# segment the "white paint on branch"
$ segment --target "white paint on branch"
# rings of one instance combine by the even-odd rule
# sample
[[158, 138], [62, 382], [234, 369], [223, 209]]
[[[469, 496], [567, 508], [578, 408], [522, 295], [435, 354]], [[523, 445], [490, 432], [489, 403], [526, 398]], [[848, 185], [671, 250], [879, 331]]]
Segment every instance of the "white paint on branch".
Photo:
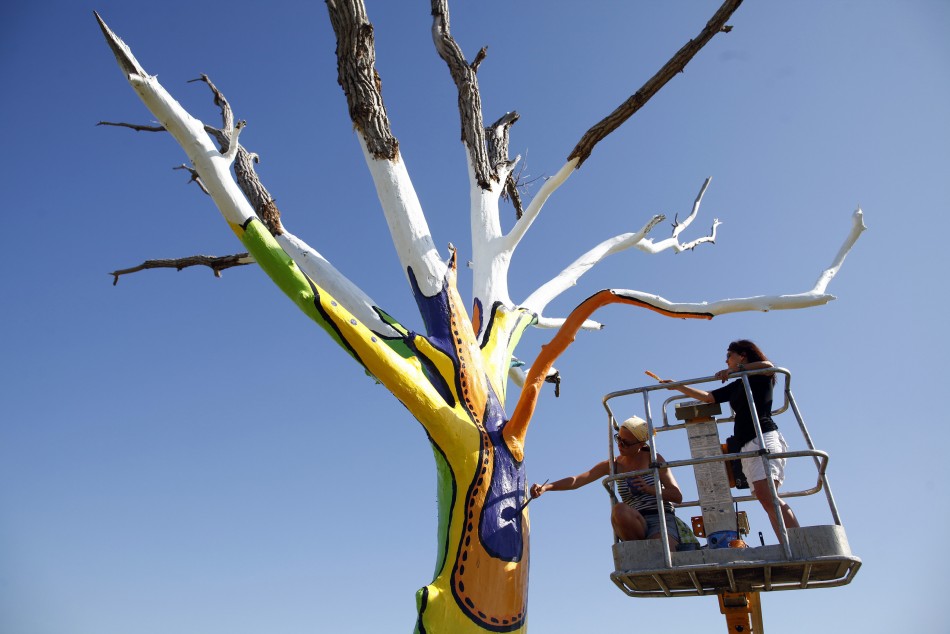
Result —
[[[547, 329], [558, 329], [566, 322], [566, 318], [560, 318], [538, 317], [537, 320], [536, 327]], [[602, 323], [589, 319], [584, 321], [581, 327], [582, 330], [599, 330], [605, 328]]]
[[[638, 232], [622, 234], [604, 241], [585, 253], [563, 270], [554, 278], [540, 287], [525, 299], [521, 305], [540, 316], [547, 305], [564, 292], [575, 285], [580, 277], [609, 255], [634, 247], [650, 254], [655, 254], [670, 249], [678, 253], [693, 248], [699, 244], [714, 241], [718, 220], [714, 220], [711, 234], [685, 244], [679, 242], [679, 235], [692, 224], [698, 213], [703, 196], [712, 179], [707, 178], [694, 202], [690, 215], [683, 221], [676, 224], [670, 238], [653, 243], [647, 236], [657, 224], [666, 218], [662, 215], [655, 215]], [[585, 322], [584, 328], [589, 329], [601, 326], [595, 322]]]
[[813, 288], [803, 293], [780, 295], [765, 295], [742, 298], [725, 299], [712, 302], [684, 303], [675, 303], [659, 296], [638, 291], [615, 289], [613, 292], [619, 295], [639, 300], [658, 308], [675, 313], [707, 313], [714, 316], [738, 312], [784, 310], [799, 309], [822, 305], [836, 299], [833, 295], [826, 293], [827, 285], [840, 269], [846, 257], [862, 232], [866, 229], [863, 220], [863, 213], [859, 207], [852, 216], [852, 226], [849, 233], [830, 266], [822, 272]]
[[401, 154], [395, 160], [377, 159], [369, 152], [362, 134], [356, 132], [378, 195], [396, 252], [405, 274], [410, 266], [415, 274], [417, 284], [425, 295], [432, 296], [441, 289], [446, 270], [435, 246], [424, 214]]
[[[203, 123], [189, 114], [161, 85], [156, 76], [149, 76], [136, 59], [127, 45], [112, 33], [113, 40], [125, 53], [128, 61], [138, 72], [127, 75], [127, 79], [145, 105], [161, 124], [176, 140], [192, 162], [205, 188], [226, 220], [234, 225], [243, 225], [248, 219], [256, 217], [254, 210], [233, 178], [230, 169], [238, 146], [237, 138], [241, 125], [232, 130], [231, 151], [223, 155], [205, 131]], [[395, 334], [392, 328], [383, 322], [372, 309], [373, 303], [371, 299], [337, 270], [314, 249], [292, 234], [286, 233], [277, 241], [301, 269], [358, 319], [385, 334]]]
[[[501, 232], [498, 204], [510, 166], [498, 169], [503, 177], [487, 191], [477, 185], [469, 162], [472, 247], [473, 291], [487, 312], [495, 302], [501, 302], [505, 310], [525, 309], [535, 314], [540, 327], [558, 327], [564, 320], [543, 317], [542, 312], [553, 299], [576, 284], [579, 278], [607, 256], [634, 247], [651, 254], [670, 249], [679, 252], [715, 240], [718, 219], [713, 224], [711, 234], [690, 242], [680, 243], [678, 235], [694, 221], [710, 179], [703, 184], [689, 217], [675, 226], [671, 237], [654, 243], [647, 235], [664, 217], [656, 215], [637, 232], [619, 235], [598, 244], [533, 293], [518, 308], [508, 296], [508, 273], [514, 251], [547, 200], [576, 169], [578, 158], [567, 162], [553, 177], [547, 180], [507, 236]], [[256, 214], [232, 177], [230, 168], [235, 152], [221, 153], [204, 129], [204, 124], [189, 114], [159, 83], [157, 77], [148, 75], [122, 41], [109, 31], [116, 46], [126, 53], [126, 60], [119, 60], [128, 80], [150, 111], [183, 148], [219, 210], [230, 223], [242, 225]], [[376, 159], [369, 153], [363, 136], [357, 133], [403, 270], [413, 269], [420, 291], [429, 296], [440, 291], [448, 268], [440, 258], [419, 201], [401, 156], [394, 160]], [[825, 292], [864, 228], [862, 210], [854, 212], [851, 231], [829, 268], [823, 271], [812, 290], [800, 294], [760, 296], [695, 303], [675, 303], [656, 295], [630, 290], [613, 291], [673, 313], [696, 312], [717, 315], [734, 312], [795, 309], [824, 304], [835, 298]], [[294, 235], [286, 233], [277, 240], [298, 266], [356, 317], [385, 335], [397, 334], [373, 311], [374, 302], [316, 251]], [[497, 368], [507, 367], [505, 346], [497, 346]], [[518, 384], [524, 373], [516, 369], [506, 373]], [[240, 125], [233, 130], [231, 148], [236, 149]], [[599, 328], [601, 324], [587, 320], [584, 328]]]
[[286, 231], [276, 238], [278, 243], [304, 273], [317, 283], [352, 314], [360, 322], [383, 336], [392, 337], [400, 336], [397, 331], [381, 319], [373, 308], [376, 304], [371, 298], [339, 271], [317, 251], [295, 235]]
[[637, 246], [658, 223], [666, 218], [662, 215], [656, 215], [642, 228], [638, 232], [619, 235], [604, 241], [578, 258], [554, 278], [540, 287], [522, 302], [522, 306], [536, 313], [540, 314], [551, 301], [574, 285], [581, 276], [609, 255]]
[[205, 131], [203, 123], [189, 114], [160, 84], [156, 76], [131, 74], [128, 79], [133, 88], [160, 123], [176, 140], [192, 162], [199, 177], [221, 213], [228, 221], [239, 225], [255, 215], [253, 209], [231, 176], [230, 168], [233, 158], [221, 154], [212, 140]]
[[859, 206], [852, 216], [852, 227], [846, 239], [829, 268], [821, 273], [812, 292], [815, 293], [824, 293], [828, 285], [840, 269], [846, 257], [862, 232], [866, 229], [863, 219], [863, 212]]
[[558, 189], [576, 169], [579, 159], [571, 159], [557, 173], [543, 184], [521, 217], [506, 237], [507, 249], [513, 252], [539, 214], [543, 206], [552, 193]]
[[487, 311], [497, 301], [508, 307], [512, 306], [508, 288], [508, 279], [511, 257], [511, 251], [503, 240], [500, 218], [499, 201], [511, 168], [503, 168], [498, 171], [499, 181], [493, 181], [490, 189], [483, 189], [478, 185], [470, 158], [467, 158], [470, 181], [470, 227], [472, 250], [473, 296], [481, 302]]
[[635, 246], [646, 253], [654, 254], [671, 248], [677, 253], [694, 248], [698, 245], [707, 242], [714, 243], [717, 229], [720, 223], [718, 219], [714, 219], [710, 235], [701, 237], [685, 244], [679, 243], [679, 234], [691, 225], [698, 213], [704, 195], [711, 181], [711, 177], [707, 177], [695, 201], [690, 215], [682, 222], [678, 222], [674, 227], [671, 237], [656, 243], [646, 237]]

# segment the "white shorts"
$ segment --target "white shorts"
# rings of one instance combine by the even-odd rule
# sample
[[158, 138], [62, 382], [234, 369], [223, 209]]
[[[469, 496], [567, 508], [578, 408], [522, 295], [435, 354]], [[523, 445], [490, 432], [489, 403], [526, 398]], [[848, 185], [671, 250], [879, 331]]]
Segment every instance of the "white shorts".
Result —
[[[743, 471], [748, 481], [752, 483], [765, 479], [765, 468], [761, 457], [757, 456], [749, 458], [743, 458], [741, 462]], [[764, 433], [763, 436], [766, 447], [770, 453], [784, 453], [788, 450], [786, 441], [778, 430]], [[772, 479], [780, 486], [784, 481], [786, 458], [768, 460]], [[757, 438], [742, 445], [741, 452], [759, 451], [759, 443]]]

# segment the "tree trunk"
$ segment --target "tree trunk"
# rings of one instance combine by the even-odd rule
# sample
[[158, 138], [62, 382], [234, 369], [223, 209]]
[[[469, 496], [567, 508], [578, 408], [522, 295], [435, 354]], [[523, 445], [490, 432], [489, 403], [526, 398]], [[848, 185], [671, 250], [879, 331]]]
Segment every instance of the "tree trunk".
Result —
[[[524, 439], [546, 372], [596, 307], [615, 301], [649, 308], [673, 317], [716, 315], [743, 310], [768, 310], [819, 305], [834, 298], [824, 292], [863, 228], [860, 211], [856, 212], [848, 241], [811, 291], [796, 295], [768, 296], [681, 305], [637, 291], [601, 291], [576, 309], [553, 341], [532, 366], [510, 421], [506, 413], [506, 379], [513, 353], [525, 329], [538, 323], [547, 304], [605, 256], [634, 246], [649, 253], [687, 249], [715, 238], [715, 222], [711, 236], [681, 245], [678, 236], [695, 218], [705, 185], [686, 221], [676, 224], [671, 239], [655, 243], [646, 236], [663, 217], [654, 217], [638, 233], [621, 235], [599, 244], [519, 305], [508, 298], [507, 276], [511, 255], [547, 199], [586, 158], [596, 143], [636, 110], [632, 105], [586, 135], [566, 165], [544, 185], [508, 235], [501, 232], [497, 204], [514, 164], [507, 160], [507, 129], [518, 115], [504, 116], [493, 126], [504, 133], [490, 148], [485, 144], [475, 72], [483, 54], [468, 66], [450, 35], [447, 2], [433, 0], [434, 35], [457, 83], [472, 184], [473, 272], [476, 299], [471, 319], [457, 293], [455, 253], [447, 263], [440, 259], [388, 122], [374, 65], [373, 32], [361, 0], [326, 0], [338, 42], [339, 76], [396, 250], [425, 325], [425, 334], [410, 332], [304, 242], [283, 229], [271, 196], [261, 187], [248, 194], [232, 180], [228, 169], [237, 160], [244, 173], [251, 172], [250, 157], [238, 144], [239, 124], [224, 116], [228, 147], [218, 152], [201, 122], [189, 115], [135, 59], [130, 50], [99, 20], [123, 73], [141, 99], [192, 160], [195, 173], [253, 259], [284, 293], [415, 415], [433, 447], [438, 477], [438, 529], [437, 562], [433, 580], [417, 592], [417, 633], [524, 632], [528, 583], [529, 523], [525, 502]], [[740, 0], [728, 0], [703, 32], [703, 43], [719, 31]], [[681, 68], [699, 48], [687, 45], [670, 68]], [[638, 106], [672, 76], [667, 72], [636, 100]]]

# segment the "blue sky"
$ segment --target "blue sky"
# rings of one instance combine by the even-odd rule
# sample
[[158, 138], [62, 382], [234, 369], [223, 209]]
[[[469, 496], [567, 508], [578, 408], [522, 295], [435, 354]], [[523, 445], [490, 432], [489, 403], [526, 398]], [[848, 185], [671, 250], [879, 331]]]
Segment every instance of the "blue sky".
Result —
[[[204, 87], [186, 81], [207, 72], [248, 123], [241, 142], [262, 156], [259, 172], [281, 208], [285, 222], [407, 326], [422, 327], [389, 239], [336, 79], [334, 42], [323, 3], [14, 2], [0, 7], [0, 67], [6, 88], [0, 104], [7, 266], [0, 278], [4, 339], [0, 378], [0, 631], [16, 634], [108, 634], [411, 631], [415, 590], [429, 581], [435, 561], [435, 472], [431, 452], [420, 426], [252, 266], [214, 278], [208, 270], [149, 271], [112, 283], [107, 273], [152, 258], [237, 252], [240, 246], [208, 200], [177, 171], [184, 154], [167, 136], [94, 126], [100, 120], [149, 123], [150, 116], [121, 76], [91, 14], [97, 9], [151, 73], [197, 117], [219, 121]], [[637, 229], [655, 212], [686, 215], [704, 178], [714, 178], [690, 238], [722, 219], [718, 242], [681, 255], [628, 252], [603, 263], [546, 311], [557, 317], [601, 287], [633, 288], [684, 302], [807, 291], [842, 243], [859, 204], [869, 227], [829, 289], [839, 300], [812, 310], [734, 315], [699, 324], [613, 306], [596, 315], [608, 328], [581, 335], [557, 365], [565, 376], [560, 399], [544, 394], [527, 438], [529, 476], [537, 482], [583, 471], [606, 455], [604, 393], [644, 383], [643, 369], [676, 378], [703, 376], [722, 367], [727, 341], [748, 336], [794, 375], [794, 390], [817, 445], [830, 453], [829, 477], [854, 551], [865, 563], [849, 587], [764, 595], [768, 632], [937, 630], [946, 625], [938, 574], [948, 559], [940, 537], [950, 518], [938, 491], [948, 420], [943, 408], [948, 217], [950, 5], [936, 0], [747, 2], [732, 19], [733, 32], [719, 36], [645, 108], [604, 142], [545, 208], [512, 263], [511, 295], [521, 299], [589, 247], [612, 235]], [[490, 52], [479, 72], [486, 121], [517, 109], [511, 144], [531, 178], [554, 174], [585, 130], [627, 97], [704, 25], [719, 3], [507, 2], [453, 3], [453, 33], [469, 59], [485, 44]], [[626, 626], [705, 631], [723, 627], [714, 598], [630, 600], [612, 585], [607, 497], [595, 484], [572, 494], [551, 494], [532, 504], [530, 631], [556, 634]], [[389, 116], [438, 245], [468, 246], [468, 186], [453, 84], [431, 45], [428, 3], [368, 2]], [[819, 499], [793, 502], [804, 524], [830, 521]], [[529, 361], [552, 332], [529, 332], [517, 352]], [[789, 418], [778, 418], [794, 449], [803, 445]], [[808, 464], [790, 464], [795, 482], [813, 477]], [[753, 530], [768, 532], [765, 520], [753, 513]], [[682, 453], [674, 444], [659, 447], [670, 459]]]

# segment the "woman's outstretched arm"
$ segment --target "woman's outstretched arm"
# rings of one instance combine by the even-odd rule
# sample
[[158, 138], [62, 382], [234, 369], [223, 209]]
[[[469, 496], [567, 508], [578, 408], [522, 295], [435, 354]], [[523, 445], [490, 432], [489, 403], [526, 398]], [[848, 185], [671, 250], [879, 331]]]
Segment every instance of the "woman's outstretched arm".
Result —
[[541, 485], [537, 484], [533, 484], [530, 489], [530, 494], [532, 498], [538, 497], [547, 491], [560, 491], [577, 489], [605, 476], [609, 473], [608, 461], [604, 460], [585, 472], [577, 475], [567, 477]]

